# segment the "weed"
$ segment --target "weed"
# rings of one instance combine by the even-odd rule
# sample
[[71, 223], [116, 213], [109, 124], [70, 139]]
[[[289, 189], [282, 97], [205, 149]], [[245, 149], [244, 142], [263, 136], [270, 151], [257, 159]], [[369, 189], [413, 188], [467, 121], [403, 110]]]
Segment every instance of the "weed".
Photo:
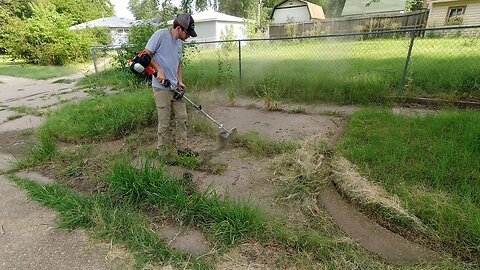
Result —
[[288, 111], [288, 113], [295, 114], [304, 114], [306, 111], [305, 107], [301, 106], [295, 106], [291, 107]]
[[72, 79], [68, 79], [62, 78], [63, 79], [59, 79], [52, 82], [52, 84], [62, 83], [63, 84], [70, 84], [76, 81]]
[[15, 114], [13, 115], [8, 116], [6, 120], [9, 121], [10, 121], [21, 118], [22, 117], [24, 116], [21, 114]]

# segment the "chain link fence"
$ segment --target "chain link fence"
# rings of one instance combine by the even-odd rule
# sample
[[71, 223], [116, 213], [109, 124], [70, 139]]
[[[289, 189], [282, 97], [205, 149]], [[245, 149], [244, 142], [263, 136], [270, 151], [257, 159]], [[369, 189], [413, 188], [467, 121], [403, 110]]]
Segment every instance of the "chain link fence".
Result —
[[303, 101], [328, 101], [347, 104], [356, 103], [384, 103], [393, 96], [432, 97], [440, 97], [459, 100], [469, 100], [480, 101], [480, 26], [459, 26], [425, 29], [379, 31], [375, 32], [264, 39], [234, 40], [211, 42], [187, 43], [185, 47], [183, 77], [190, 89], [224, 89], [232, 98], [240, 92], [270, 99], [285, 99]]

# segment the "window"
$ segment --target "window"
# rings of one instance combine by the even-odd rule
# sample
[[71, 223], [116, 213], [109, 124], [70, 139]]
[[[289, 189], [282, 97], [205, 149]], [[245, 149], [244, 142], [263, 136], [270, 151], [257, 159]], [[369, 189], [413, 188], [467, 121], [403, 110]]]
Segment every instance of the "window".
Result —
[[447, 20], [446, 18], [446, 23], [452, 25], [457, 25], [462, 23], [463, 21], [463, 16], [465, 12], [466, 8], [466, 6], [459, 6], [455, 7], [451, 7], [448, 9]]

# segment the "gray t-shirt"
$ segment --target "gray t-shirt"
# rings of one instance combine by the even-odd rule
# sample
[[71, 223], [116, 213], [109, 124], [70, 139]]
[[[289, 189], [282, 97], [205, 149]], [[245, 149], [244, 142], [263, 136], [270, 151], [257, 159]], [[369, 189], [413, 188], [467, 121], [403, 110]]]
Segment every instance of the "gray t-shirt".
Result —
[[[178, 84], [178, 66], [182, 57], [183, 47], [183, 41], [180, 39], [175, 40], [171, 34], [169, 29], [160, 29], [153, 34], [150, 38], [145, 48], [154, 53], [153, 58], [163, 69], [165, 74], [165, 78], [171, 81], [172, 84]], [[152, 86], [157, 88], [166, 89], [156, 78], [152, 78]]]

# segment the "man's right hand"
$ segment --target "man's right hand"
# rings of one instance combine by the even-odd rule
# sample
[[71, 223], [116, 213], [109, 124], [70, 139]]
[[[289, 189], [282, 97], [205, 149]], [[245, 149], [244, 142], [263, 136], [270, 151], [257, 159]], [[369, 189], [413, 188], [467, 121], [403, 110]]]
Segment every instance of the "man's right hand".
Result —
[[163, 86], [165, 82], [166, 81], [164, 71], [162, 69], [158, 69], [157, 72], [156, 80], [157, 79]]

